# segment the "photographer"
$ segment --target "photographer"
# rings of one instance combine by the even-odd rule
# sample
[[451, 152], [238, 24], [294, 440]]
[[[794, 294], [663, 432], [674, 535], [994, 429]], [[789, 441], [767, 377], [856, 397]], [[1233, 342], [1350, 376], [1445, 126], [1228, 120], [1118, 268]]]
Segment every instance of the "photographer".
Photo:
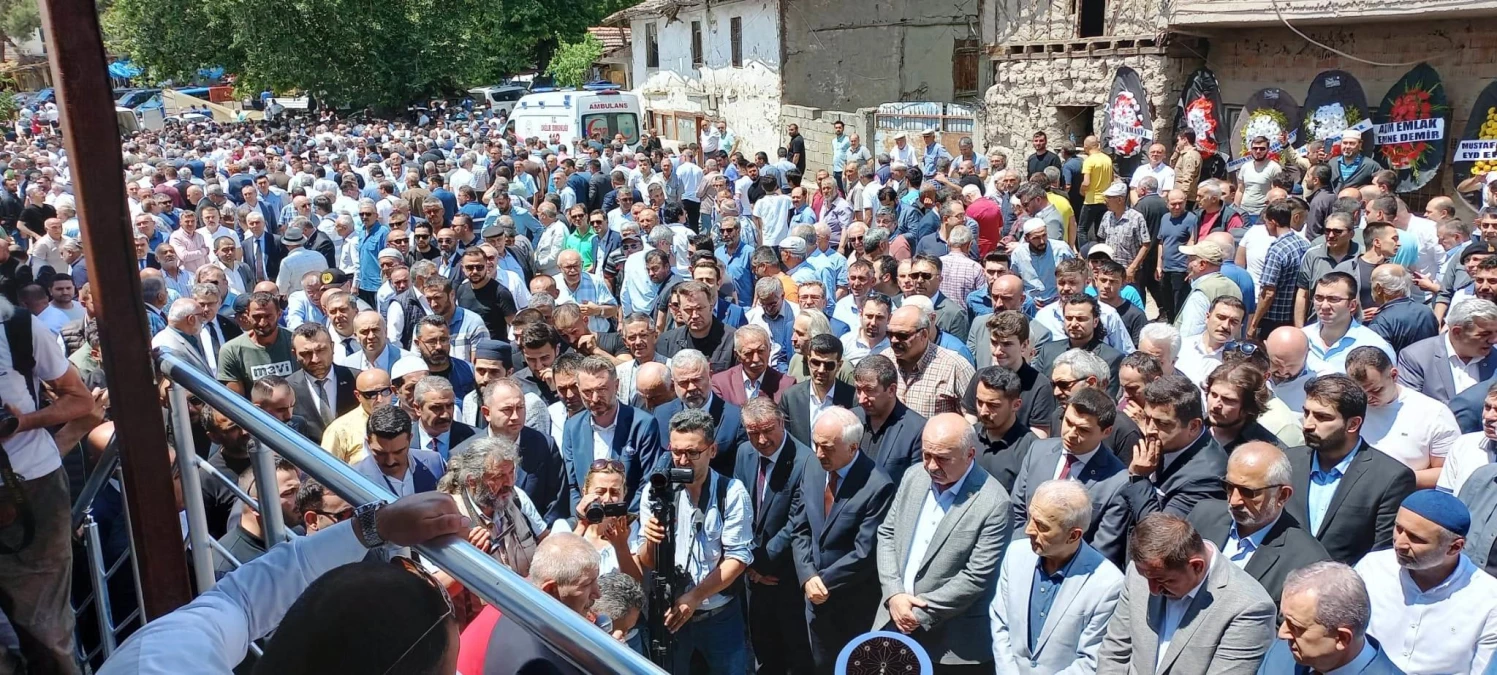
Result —
[[[58, 343], [40, 320], [0, 299], [0, 321], [6, 322], [0, 334], [0, 396], [5, 408], [0, 417], [0, 554], [0, 604], [18, 632], [31, 638], [23, 642], [23, 653], [35, 672], [76, 673], [73, 649], [74, 614], [68, 600], [72, 566], [69, 487], [58, 446], [47, 429], [92, 415], [94, 402], [75, 368], [70, 364]], [[51, 405], [38, 409], [43, 382], [51, 392]]]
[[[691, 479], [682, 486], [672, 485], [674, 509], [656, 509], [657, 477], [642, 489], [640, 522], [629, 540], [641, 567], [669, 575], [672, 567], [680, 568], [685, 577], [673, 605], [664, 612], [663, 624], [672, 636], [652, 635], [652, 640], [672, 639], [670, 673], [696, 672], [690, 664], [699, 653], [707, 667], [705, 673], [739, 675], [745, 671], [747, 658], [744, 615], [734, 583], [752, 561], [751, 509], [748, 492], [739, 481], [709, 470], [716, 453], [715, 425], [710, 414], [703, 410], [684, 410], [670, 419], [670, 469], [691, 470]], [[669, 537], [675, 552], [672, 560], [656, 560], [656, 547]], [[676, 522], [668, 534], [656, 516], [667, 514]]]
[[630, 522], [627, 512], [624, 466], [618, 460], [595, 460], [585, 479], [582, 497], [578, 507], [578, 518], [574, 532], [596, 548], [600, 558], [600, 574], [621, 572], [642, 583], [643, 575], [629, 547]]

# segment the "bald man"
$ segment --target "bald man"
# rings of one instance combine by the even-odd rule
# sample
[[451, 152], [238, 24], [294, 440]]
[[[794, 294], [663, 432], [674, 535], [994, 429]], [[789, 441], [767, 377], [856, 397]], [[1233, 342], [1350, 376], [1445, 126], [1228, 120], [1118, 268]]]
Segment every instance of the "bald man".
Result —
[[[987, 285], [991, 304], [994, 313], [1006, 310], [1021, 310], [1024, 297], [1023, 279], [1015, 274], [1003, 274]], [[995, 364], [991, 352], [991, 332], [987, 324], [988, 314], [979, 314], [973, 321], [967, 337], [967, 345], [974, 356], [976, 371]], [[1047, 326], [1030, 318], [1029, 323], [1029, 344], [1036, 347], [1052, 340], [1053, 335]]]
[[1304, 401], [1304, 384], [1315, 376], [1306, 366], [1309, 350], [1309, 341], [1303, 330], [1292, 326], [1283, 326], [1270, 333], [1264, 344], [1269, 358], [1270, 368], [1268, 373], [1275, 397], [1281, 401], [1291, 410], [1302, 410]]
[[366, 310], [355, 315], [352, 321], [352, 334], [359, 348], [337, 360], [338, 364], [357, 370], [381, 369], [388, 372], [399, 359], [406, 355], [405, 351], [387, 339], [385, 322], [378, 312], [371, 310]]
[[632, 405], [650, 411], [675, 399], [676, 394], [672, 383], [668, 365], [656, 362], [651, 362], [641, 365], [635, 376], [636, 392]]
[[1197, 504], [1187, 518], [1204, 539], [1210, 541], [1231, 561], [1256, 579], [1277, 603], [1281, 594], [1285, 578], [1290, 571], [1330, 558], [1323, 545], [1284, 508], [1294, 491], [1292, 465], [1283, 450], [1269, 443], [1254, 441], [1239, 446], [1229, 458], [1224, 482], [1227, 492], [1227, 500], [1207, 500]]
[[390, 404], [395, 396], [388, 372], [377, 368], [362, 371], [355, 379], [354, 395], [360, 405], [335, 419], [328, 425], [322, 436], [321, 447], [336, 457], [352, 465], [361, 461], [368, 455], [365, 448], [366, 426], [369, 416], [376, 407]]
[[1009, 496], [1006, 490], [974, 461], [977, 443], [976, 431], [961, 414], [945, 413], [933, 416], [922, 433], [923, 471], [906, 471], [886, 517], [878, 528], [877, 562], [882, 598], [872, 628], [897, 630], [911, 636], [927, 650], [939, 673], [950, 667], [992, 670], [992, 637], [987, 616], [971, 607], [989, 598], [997, 580], [999, 559], [1008, 535]]

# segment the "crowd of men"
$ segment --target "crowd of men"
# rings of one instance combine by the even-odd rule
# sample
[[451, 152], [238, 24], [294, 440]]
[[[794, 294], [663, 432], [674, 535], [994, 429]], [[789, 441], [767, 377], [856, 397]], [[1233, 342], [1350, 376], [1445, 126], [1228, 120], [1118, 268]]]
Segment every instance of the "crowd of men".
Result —
[[[372, 121], [293, 126], [191, 124], [135, 135], [124, 144], [135, 247], [153, 344], [203, 370], [399, 498], [444, 493], [471, 522], [468, 540], [643, 653], [650, 637], [640, 589], [664, 566], [679, 568], [689, 584], [664, 614], [676, 673], [832, 673], [842, 649], [868, 630], [899, 631], [921, 645], [939, 673], [1488, 673], [1497, 638], [1497, 207], [1484, 208], [1469, 225], [1443, 196], [1415, 216], [1351, 132], [1331, 158], [1315, 143], [1302, 156], [1253, 138], [1250, 158], [1233, 175], [1203, 159], [1187, 129], [1172, 151], [1155, 142], [1130, 176], [1092, 137], [1054, 152], [1041, 131], [1024, 159], [943, 146], [933, 130], [872, 150], [837, 123], [830, 168], [808, 171], [805, 142], [793, 124], [775, 155], [743, 147], [721, 120], [672, 150], [656, 138], [514, 139], [487, 122], [438, 120], [427, 127]], [[99, 400], [104, 381], [66, 156], [50, 136], [0, 154], [10, 169], [0, 195], [0, 293], [33, 316], [47, 381], [64, 355]], [[222, 579], [272, 553], [260, 514], [240, 507], [235, 493], [266, 494], [250, 469], [255, 440], [222, 414], [195, 401], [193, 451], [206, 459], [205, 496]], [[461, 673], [511, 673], [547, 650], [440, 572], [461, 634]], [[353, 518], [356, 507], [282, 463], [276, 488], [285, 522], [307, 537]], [[670, 467], [693, 469], [691, 482], [667, 498], [649, 479]], [[668, 534], [653, 515], [674, 499], [676, 529]], [[655, 544], [674, 539], [675, 561], [656, 560]], [[67, 653], [70, 636], [52, 635], [53, 656]]]

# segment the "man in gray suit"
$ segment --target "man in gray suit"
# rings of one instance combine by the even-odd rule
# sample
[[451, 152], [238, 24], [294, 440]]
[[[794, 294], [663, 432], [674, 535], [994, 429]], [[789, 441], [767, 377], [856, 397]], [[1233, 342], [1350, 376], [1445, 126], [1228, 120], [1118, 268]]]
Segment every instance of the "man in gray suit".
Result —
[[1349, 675], [1403, 675], [1403, 671], [1393, 664], [1376, 640], [1366, 634], [1371, 616], [1371, 604], [1365, 584], [1355, 570], [1343, 563], [1325, 561], [1314, 563], [1291, 572], [1284, 581], [1282, 604], [1283, 621], [1278, 634], [1287, 644], [1295, 662], [1317, 673], [1345, 673]]
[[1468, 298], [1454, 305], [1446, 316], [1447, 332], [1413, 343], [1399, 353], [1397, 359], [1398, 383], [1446, 404], [1474, 383], [1468, 382], [1463, 386], [1455, 382], [1451, 367], [1452, 363], [1465, 367], [1478, 383], [1497, 375], [1497, 352], [1492, 349], [1492, 341], [1497, 335], [1497, 303], [1479, 298]]
[[976, 432], [959, 413], [945, 413], [932, 418], [923, 435], [923, 471], [907, 470], [889, 511], [878, 530], [876, 560], [883, 597], [872, 626], [876, 631], [890, 626], [915, 638], [930, 654], [937, 675], [967, 672], [993, 673], [991, 638], [987, 610], [996, 587], [999, 559], [1009, 531], [1009, 494], [975, 462]]
[[1497, 547], [1497, 464], [1487, 464], [1473, 472], [1459, 490], [1458, 497], [1467, 507], [1471, 516], [1471, 526], [1466, 538], [1465, 553], [1476, 566], [1490, 572], [1497, 571], [1497, 557], [1491, 554]]
[[1124, 574], [1082, 538], [1090, 520], [1092, 506], [1086, 489], [1078, 480], [1045, 480], [1035, 491], [1024, 531], [1028, 538], [1017, 539], [1007, 547], [1000, 574], [997, 593], [990, 608], [995, 664], [999, 672], [1021, 675], [1082, 675], [1095, 672], [1098, 651], [1122, 590]]
[[1116, 565], [1124, 565], [1128, 532], [1134, 521], [1134, 516], [1151, 497], [1147, 483], [1130, 481], [1125, 464], [1103, 443], [1120, 414], [1114, 401], [1102, 389], [1079, 385], [1071, 394], [1063, 411], [1058, 437], [1034, 442], [1025, 456], [1014, 484], [1011, 528], [1016, 531], [1023, 528], [1030, 517], [1026, 507], [1038, 486], [1052, 479], [1074, 479], [1084, 486], [1090, 497], [1091, 510], [1084, 540]]
[[1260, 584], [1200, 537], [1185, 519], [1163, 512], [1141, 519], [1130, 538], [1130, 554], [1133, 564], [1128, 570], [1124, 589], [1101, 651], [1098, 675], [1254, 675], [1273, 641], [1276, 607]]
[[151, 339], [152, 348], [168, 351], [181, 358], [205, 374], [215, 374], [215, 369], [209, 367], [202, 344], [198, 337], [202, 326], [201, 308], [193, 298], [179, 298], [170, 305], [167, 312], [167, 329], [160, 331]]

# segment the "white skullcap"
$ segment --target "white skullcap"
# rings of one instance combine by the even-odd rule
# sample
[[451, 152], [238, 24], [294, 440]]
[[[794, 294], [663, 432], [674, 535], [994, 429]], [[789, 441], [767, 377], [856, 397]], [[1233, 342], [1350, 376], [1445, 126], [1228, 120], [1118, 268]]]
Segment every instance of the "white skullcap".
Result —
[[1028, 234], [1037, 231], [1046, 230], [1046, 225], [1044, 221], [1038, 218], [1030, 218], [1024, 222], [1022, 229], [1022, 233], [1027, 235]]

